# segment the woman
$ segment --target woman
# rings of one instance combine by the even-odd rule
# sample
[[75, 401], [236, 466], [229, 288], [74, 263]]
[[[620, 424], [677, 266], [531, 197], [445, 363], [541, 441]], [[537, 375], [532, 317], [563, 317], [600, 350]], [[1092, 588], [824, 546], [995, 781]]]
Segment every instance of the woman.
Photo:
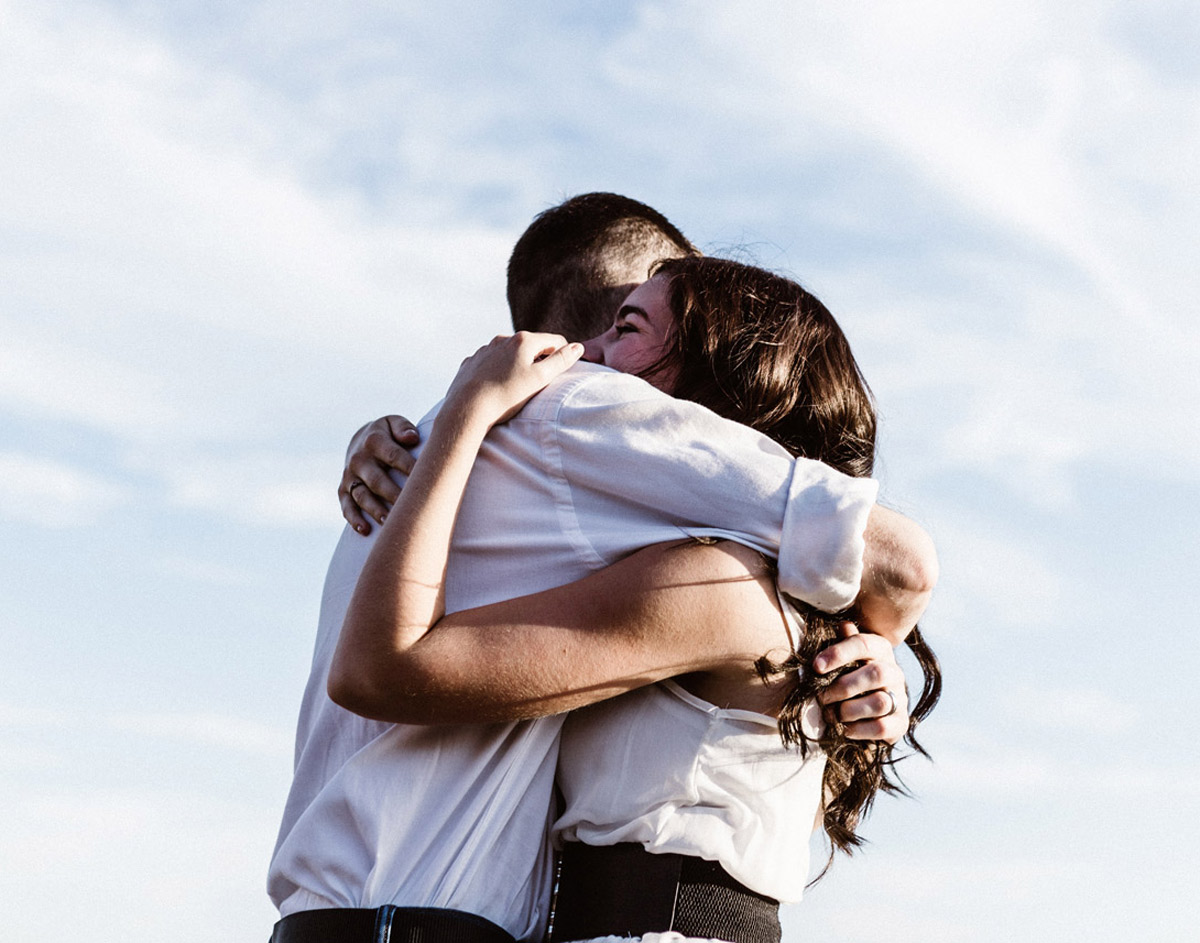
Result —
[[[797, 656], [798, 631], [784, 618], [769, 571], [757, 555], [735, 544], [688, 551], [708, 578], [696, 585], [694, 564], [683, 564], [641, 613], [609, 611], [643, 569], [635, 557], [573, 585], [443, 618], [444, 577], [453, 523], [477, 451], [489, 428], [504, 420], [583, 352], [558, 338], [522, 336], [485, 347], [460, 371], [400, 503], [403, 526], [386, 528], [359, 582], [330, 676], [330, 694], [352, 710], [381, 719], [410, 720], [414, 689], [431, 720], [499, 719], [563, 710], [672, 677], [679, 682], [612, 702], [613, 708], [640, 720], [626, 730], [643, 741], [672, 735], [660, 722], [679, 704], [687, 711], [741, 712], [721, 720], [754, 722], [774, 736], [726, 737], [735, 754], [717, 761], [728, 764], [743, 755], [772, 756], [806, 772], [786, 799], [801, 797], [807, 807], [778, 810], [778, 788], [758, 803], [753, 783], [725, 783], [728, 820], [714, 832], [699, 815], [668, 837], [658, 833], [689, 818], [674, 797], [653, 809], [608, 803], [606, 823], [593, 821], [598, 798], [622, 794], [612, 750], [629, 750], [632, 741], [611, 742], [612, 719], [580, 713], [569, 722], [561, 757], [567, 808], [559, 827], [564, 837], [612, 847], [634, 840], [633, 873], [644, 876], [682, 853], [685, 863], [715, 857], [724, 868], [674, 879], [675, 889], [720, 883], [730, 908], [754, 905], [756, 881], [772, 872], [780, 847], [738, 848], [735, 817], [776, 815], [808, 824], [821, 802], [823, 756], [809, 750], [803, 763], [781, 748], [772, 717], [786, 738], [804, 745], [817, 738], [833, 749], [823, 785], [834, 794], [824, 811], [826, 830], [839, 848], [854, 844], [853, 825], [882, 779], [884, 752], [839, 741], [837, 723], [823, 737], [812, 716], [805, 724], [801, 708], [816, 686], [806, 669], [820, 644], [835, 638], [836, 623], [812, 616]], [[748, 266], [709, 258], [666, 262], [653, 279], [631, 294], [610, 331], [587, 345], [589, 360], [643, 377], [655, 386], [761, 430], [796, 454], [820, 459], [853, 474], [869, 474], [874, 444], [874, 411], [844, 338], [824, 307], [795, 284]], [[629, 874], [629, 861], [584, 858], [589, 891], [581, 897], [564, 877], [566, 936], [661, 929], [653, 923], [604, 925], [605, 914], [583, 914], [599, 873]], [[932, 586], [932, 576], [904, 592], [868, 594], [860, 619], [897, 642], [911, 630]], [[707, 617], [647, 642], [638, 632], [613, 632], [613, 623], [644, 625], [671, 618], [670, 600], [683, 595]], [[760, 939], [762, 928], [695, 919], [690, 932], [733, 939]], [[463, 682], [464, 662], [489, 666], [482, 684]], [[645, 782], [634, 789], [633, 803], [654, 803]], [[798, 885], [772, 896], [797, 898], [806, 868], [800, 867]], [[607, 916], [624, 892], [610, 887]], [[722, 806], [719, 784], [706, 809]], [[747, 920], [771, 919], [760, 907]], [[643, 813], [672, 811], [656, 822]]]

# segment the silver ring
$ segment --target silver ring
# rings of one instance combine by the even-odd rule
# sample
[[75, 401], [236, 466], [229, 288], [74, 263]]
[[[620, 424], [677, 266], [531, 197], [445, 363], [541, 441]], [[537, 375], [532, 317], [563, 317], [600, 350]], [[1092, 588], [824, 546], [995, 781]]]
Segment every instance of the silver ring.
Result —
[[361, 486], [365, 486], [365, 482], [361, 480], [355, 480], [347, 489], [347, 494], [353, 496], [353, 492], [355, 488]]
[[889, 696], [891, 703], [890, 709], [885, 713], [879, 716], [884, 717], [889, 717], [896, 713], [897, 709], [897, 703], [893, 692], [889, 689], [886, 688], [882, 690]]

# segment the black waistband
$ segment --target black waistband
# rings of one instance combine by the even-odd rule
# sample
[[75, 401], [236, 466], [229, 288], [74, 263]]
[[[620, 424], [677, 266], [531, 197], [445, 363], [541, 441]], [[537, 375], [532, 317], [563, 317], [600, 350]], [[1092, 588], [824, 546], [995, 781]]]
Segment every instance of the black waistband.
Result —
[[563, 849], [552, 927], [551, 941], [573, 941], [608, 935], [636, 935], [673, 930], [685, 936], [726, 940], [730, 943], [779, 943], [781, 936], [777, 901], [748, 889], [725, 871], [719, 863], [683, 855], [648, 853], [640, 844], [630, 843], [598, 847], [569, 842]]
[[375, 909], [356, 908], [320, 909], [296, 912], [275, 923], [270, 943], [514, 943], [514, 938], [499, 926], [479, 916], [455, 910], [435, 908], [415, 908], [388, 905]]

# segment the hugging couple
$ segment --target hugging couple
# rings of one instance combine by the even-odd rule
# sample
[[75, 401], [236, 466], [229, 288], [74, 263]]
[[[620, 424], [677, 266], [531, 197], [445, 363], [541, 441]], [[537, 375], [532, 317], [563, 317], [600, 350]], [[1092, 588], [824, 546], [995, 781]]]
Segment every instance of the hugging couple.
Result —
[[[857, 845], [855, 829], [877, 791], [892, 789], [890, 751], [931, 710], [941, 685], [936, 661], [916, 628], [938, 575], [933, 545], [919, 525], [875, 503], [875, 406], [846, 340], [826, 307], [797, 283], [749, 265], [702, 256], [668, 220], [648, 206], [615, 194], [590, 192], [541, 213], [521, 237], [508, 264], [508, 298], [516, 335], [497, 338], [465, 361], [444, 400], [415, 427], [395, 415], [367, 425], [353, 439], [339, 494], [348, 523], [327, 572], [311, 673], [298, 722], [294, 777], [269, 873], [269, 893], [281, 912], [272, 943], [554, 940], [711, 940], [752, 943], [780, 940], [778, 903], [798, 900], [808, 879], [810, 834], [821, 827], [833, 852]], [[924, 680], [910, 715], [905, 679], [892, 650], [902, 643], [915, 652]]]

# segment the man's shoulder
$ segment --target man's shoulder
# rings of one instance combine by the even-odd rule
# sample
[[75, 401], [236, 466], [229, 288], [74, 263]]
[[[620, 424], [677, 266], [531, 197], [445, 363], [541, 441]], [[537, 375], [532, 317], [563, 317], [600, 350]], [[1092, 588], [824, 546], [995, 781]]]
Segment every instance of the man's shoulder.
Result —
[[685, 448], [716, 452], [740, 449], [745, 455], [754, 450], [789, 457], [787, 451], [764, 434], [733, 420], [724, 418], [703, 405], [666, 394], [639, 377], [589, 363], [578, 363], [555, 379], [526, 405], [518, 418], [531, 432], [534, 427], [554, 428], [560, 441], [597, 441], [597, 436], [614, 445], [619, 441], [658, 453]]
[[564, 411], [600, 409], [634, 403], [672, 403], [677, 401], [638, 377], [595, 364], [579, 362], [553, 380], [527, 404], [520, 414], [521, 419], [540, 421], [557, 421]]

